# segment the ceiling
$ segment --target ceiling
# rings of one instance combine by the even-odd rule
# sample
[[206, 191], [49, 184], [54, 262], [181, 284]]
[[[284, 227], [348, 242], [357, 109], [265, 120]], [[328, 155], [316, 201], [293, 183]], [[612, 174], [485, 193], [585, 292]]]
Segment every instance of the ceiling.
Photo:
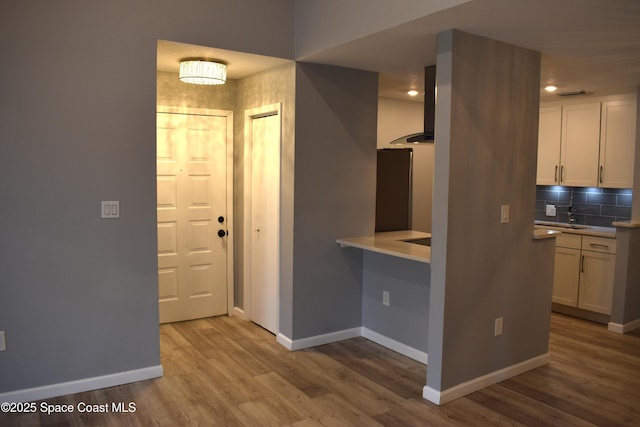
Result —
[[[298, 60], [380, 72], [380, 96], [421, 101], [421, 97], [411, 98], [405, 94], [411, 88], [423, 90], [423, 68], [436, 63], [436, 34], [442, 31], [454, 28], [542, 52], [541, 87], [551, 83], [558, 87], [558, 93], [582, 90], [588, 93], [601, 94], [635, 90], [640, 84], [640, 0], [473, 0], [460, 5], [345, 44]], [[286, 60], [217, 49], [205, 48], [169, 42], [160, 42], [158, 52], [158, 70], [177, 72], [179, 59], [190, 56], [207, 56], [221, 59], [228, 63], [228, 78], [238, 78], [282, 64]], [[558, 97], [541, 90], [541, 99], [548, 100]]]
[[159, 71], [179, 73], [179, 63], [181, 59], [196, 57], [200, 58], [217, 59], [227, 64], [227, 79], [241, 79], [257, 72], [275, 67], [290, 61], [285, 59], [259, 55], [251, 54], [216, 48], [192, 45], [162, 40], [158, 42], [157, 67]]

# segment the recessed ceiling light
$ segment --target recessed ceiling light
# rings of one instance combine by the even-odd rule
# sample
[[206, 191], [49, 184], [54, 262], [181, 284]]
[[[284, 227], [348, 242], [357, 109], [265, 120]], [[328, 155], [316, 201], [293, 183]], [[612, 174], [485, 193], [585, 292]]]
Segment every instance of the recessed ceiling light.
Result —
[[409, 90], [407, 93], [408, 95], [414, 97], [412, 96], [416, 96], [420, 93], [416, 90]]
[[553, 85], [549, 85], [544, 88], [546, 90], [544, 91], [551, 92], [555, 92], [557, 89], [557, 87]]

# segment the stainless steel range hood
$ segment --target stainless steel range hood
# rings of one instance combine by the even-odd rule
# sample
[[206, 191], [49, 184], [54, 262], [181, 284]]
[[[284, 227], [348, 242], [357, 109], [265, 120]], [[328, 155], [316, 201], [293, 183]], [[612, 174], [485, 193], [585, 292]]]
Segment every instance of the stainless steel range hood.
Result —
[[425, 86], [424, 109], [424, 132], [407, 135], [391, 141], [390, 144], [425, 143], [434, 143], [435, 103], [436, 66], [434, 65], [425, 68]]

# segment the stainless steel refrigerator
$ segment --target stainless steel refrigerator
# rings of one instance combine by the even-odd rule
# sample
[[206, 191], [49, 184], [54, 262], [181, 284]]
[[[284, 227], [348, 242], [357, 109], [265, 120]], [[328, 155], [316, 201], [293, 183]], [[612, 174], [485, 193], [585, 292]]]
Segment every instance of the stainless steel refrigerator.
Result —
[[409, 148], [400, 149], [378, 149], [377, 154], [376, 210], [375, 232], [406, 230], [411, 230], [412, 210], [411, 202], [412, 198], [412, 183], [413, 149]]

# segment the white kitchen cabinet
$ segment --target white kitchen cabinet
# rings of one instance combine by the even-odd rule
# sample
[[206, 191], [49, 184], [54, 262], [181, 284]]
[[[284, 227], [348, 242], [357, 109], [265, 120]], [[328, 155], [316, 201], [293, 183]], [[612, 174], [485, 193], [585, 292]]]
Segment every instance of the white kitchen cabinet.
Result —
[[615, 262], [616, 239], [563, 233], [556, 240], [554, 276], [552, 302], [604, 314], [611, 314], [611, 309]]
[[538, 185], [558, 185], [558, 171], [560, 163], [560, 151], [562, 124], [562, 106], [549, 106], [540, 108], [539, 124], [538, 145], [537, 182]]
[[578, 305], [579, 308], [604, 314], [611, 314], [611, 309], [615, 264], [615, 240], [588, 236], [583, 236], [582, 245], [582, 253]]
[[573, 103], [558, 105], [548, 105], [540, 107], [538, 150], [537, 185], [558, 185], [578, 187], [633, 188], [634, 156], [636, 141], [636, 116], [637, 104], [635, 98], [626, 95], [612, 99], [602, 98], [595, 102]]
[[579, 274], [581, 257], [581, 253], [580, 249], [574, 249], [561, 247], [557, 247], [555, 253], [555, 263], [552, 301], [555, 303], [576, 307], [578, 304]]
[[577, 307], [578, 303], [578, 298], [581, 258], [581, 245], [582, 237], [578, 235], [563, 233], [556, 238], [555, 263], [552, 302], [570, 306]]
[[602, 112], [600, 142], [600, 150], [598, 186], [608, 188], [633, 188], [633, 184], [636, 120], [636, 100], [621, 100], [602, 102]]
[[600, 110], [601, 106], [599, 102], [581, 104], [573, 104], [558, 106], [549, 106], [540, 108], [538, 150], [537, 185], [558, 185], [582, 187], [597, 187], [600, 134]]
[[595, 103], [568, 105], [563, 106], [562, 120], [561, 160], [559, 174], [559, 184], [564, 186], [583, 187], [595, 187], [598, 183], [598, 169], [600, 134], [600, 124], [601, 104]]

